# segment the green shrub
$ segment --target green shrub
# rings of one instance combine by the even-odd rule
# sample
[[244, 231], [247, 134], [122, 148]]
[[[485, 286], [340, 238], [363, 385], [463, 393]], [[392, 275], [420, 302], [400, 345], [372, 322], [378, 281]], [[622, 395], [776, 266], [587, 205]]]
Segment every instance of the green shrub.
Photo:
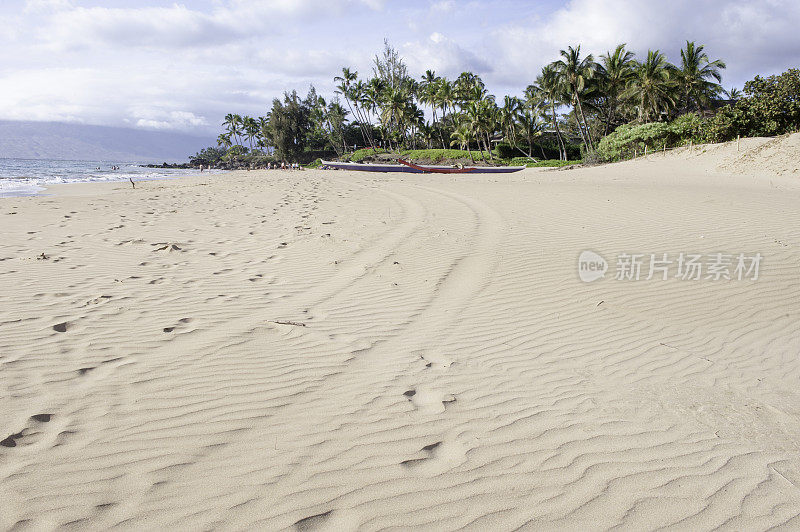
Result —
[[581, 164], [583, 160], [569, 160], [567, 161], [555, 159], [545, 160], [541, 160], [534, 162], [528, 157], [515, 157], [505, 161], [510, 166], [544, 167], [562, 167], [577, 164]]
[[642, 124], [626, 124], [619, 127], [612, 133], [602, 138], [597, 147], [595, 155], [599, 161], [618, 161], [632, 157], [636, 154], [644, 153], [645, 147], [651, 151], [685, 145], [691, 142], [701, 142], [706, 139], [709, 126], [708, 121], [695, 113], [688, 113], [677, 118], [671, 122], [657, 122]]
[[752, 80], [745, 83], [743, 91], [745, 95], [734, 104], [725, 106], [709, 121], [706, 133], [706, 139], [713, 142], [731, 141], [739, 135], [746, 137], [759, 136], [775, 136], [800, 130], [800, 69], [790, 69], [784, 73], [764, 78], [757, 76]]
[[[404, 150], [393, 155], [407, 160], [411, 159], [424, 164], [442, 164], [451, 161], [461, 161], [469, 164], [470, 154], [467, 150], [451, 149], [419, 149], [417, 150]], [[517, 156], [513, 157], [500, 157], [495, 149], [493, 160], [494, 164], [516, 166], [541, 167], [555, 167], [581, 163], [581, 160], [562, 161], [558, 160], [541, 160], [533, 163], [528, 157]], [[374, 155], [373, 149], [361, 149], [341, 159], [353, 162], [361, 162]], [[476, 162], [481, 161], [487, 162], [491, 161], [487, 152], [472, 150], [471, 155]]]
[[[458, 159], [469, 159], [470, 156], [468, 150], [450, 149], [423, 149], [419, 150], [404, 150], [399, 154], [404, 158], [411, 158], [417, 160], [424, 160], [436, 163], [447, 160]], [[489, 161], [489, 153], [472, 150], [472, 157], [475, 161], [484, 160]], [[495, 161], [499, 158], [495, 155]]]
[[354, 151], [353, 153], [348, 156], [347, 155], [343, 157], [344, 160], [348, 160], [352, 162], [360, 162], [370, 156], [374, 155], [375, 151], [370, 148], [365, 148], [367, 149], [362, 149]]
[[706, 133], [708, 126], [708, 121], [700, 116], [696, 113], [687, 113], [675, 119], [669, 124], [670, 132], [670, 136], [669, 140], [674, 144], [687, 144], [691, 141], [695, 143], [706, 141]]
[[497, 156], [503, 159], [511, 159], [519, 154], [518, 150], [514, 148], [514, 147], [507, 143], [498, 143], [494, 151]]
[[596, 150], [596, 154], [599, 159], [605, 161], [616, 161], [630, 157], [636, 152], [643, 152], [646, 145], [651, 149], [658, 144], [662, 145], [670, 133], [670, 129], [667, 123], [656, 122], [638, 125], [632, 124], [626, 124], [619, 127], [612, 133], [601, 139]]
[[526, 166], [533, 167], [562, 167], [571, 165], [580, 164], [584, 161], [580, 160], [568, 160], [566, 161], [562, 160], [554, 159], [552, 160], [545, 160], [539, 161], [535, 163], [530, 163]]
[[234, 145], [228, 149], [226, 153], [221, 158], [222, 161], [229, 162], [237, 160], [242, 158], [249, 152], [249, 148], [239, 145]]
[[226, 152], [224, 149], [217, 147], [209, 147], [202, 150], [189, 158], [190, 164], [194, 166], [202, 165], [208, 167], [217, 165], [222, 159]]

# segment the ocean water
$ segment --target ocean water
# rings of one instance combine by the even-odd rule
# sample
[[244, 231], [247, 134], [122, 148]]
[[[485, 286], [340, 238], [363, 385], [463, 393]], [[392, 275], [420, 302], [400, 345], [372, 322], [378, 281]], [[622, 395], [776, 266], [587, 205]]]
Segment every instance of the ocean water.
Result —
[[[127, 181], [130, 177], [134, 180], [149, 180], [177, 176], [198, 174], [200, 170], [188, 169], [173, 169], [143, 168], [138, 163], [107, 161], [75, 161], [16, 159], [0, 158], [0, 197], [6, 197], [35, 195], [43, 191], [47, 185], [69, 183], [92, 182]], [[119, 170], [112, 170], [112, 166], [118, 166]]]

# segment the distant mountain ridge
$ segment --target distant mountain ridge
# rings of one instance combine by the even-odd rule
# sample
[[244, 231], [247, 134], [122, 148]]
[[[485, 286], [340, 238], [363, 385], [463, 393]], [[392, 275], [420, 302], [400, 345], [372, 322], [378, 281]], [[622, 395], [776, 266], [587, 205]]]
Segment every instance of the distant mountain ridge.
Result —
[[172, 132], [141, 130], [125, 128], [53, 122], [0, 121], [0, 158], [75, 160], [98, 160], [144, 162], [185, 162], [189, 157], [205, 147], [216, 145], [215, 138]]

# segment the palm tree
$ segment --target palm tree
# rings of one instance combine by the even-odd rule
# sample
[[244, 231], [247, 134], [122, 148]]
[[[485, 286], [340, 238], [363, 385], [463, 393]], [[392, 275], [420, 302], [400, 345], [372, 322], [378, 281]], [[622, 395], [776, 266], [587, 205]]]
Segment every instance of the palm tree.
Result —
[[243, 133], [245, 137], [248, 141], [252, 151], [254, 142], [257, 138], [259, 133], [259, 125], [257, 121], [253, 118], [248, 116], [244, 116], [242, 122], [242, 127]]
[[499, 121], [505, 137], [510, 144], [516, 148], [516, 129], [517, 119], [522, 107], [522, 103], [518, 97], [504, 96], [504, 103], [499, 112]]
[[462, 72], [454, 82], [454, 89], [456, 98], [463, 110], [470, 102], [480, 100], [486, 94], [485, 85], [479, 76], [471, 72]]
[[497, 129], [498, 123], [499, 109], [496, 103], [493, 95], [488, 95], [485, 99], [480, 102], [483, 109], [484, 121], [484, 132], [486, 137], [487, 149], [489, 153], [490, 160], [493, 161], [493, 154], [491, 142], [491, 137]]
[[437, 99], [443, 111], [442, 117], [442, 121], [445, 122], [447, 115], [447, 110], [454, 108], [458, 100], [458, 98], [454, 83], [442, 77], [437, 90]]
[[594, 77], [596, 68], [593, 57], [591, 53], [581, 60], [580, 55], [580, 44], [574, 49], [571, 45], [565, 50], [560, 51], [561, 59], [552, 63], [555, 71], [560, 78], [561, 84], [566, 87], [571, 97], [571, 102], [578, 112], [579, 116], [579, 125], [578, 129], [582, 136], [587, 149], [592, 150], [594, 146], [591, 137], [581, 101], [582, 94], [587, 85], [587, 81]]
[[613, 53], [609, 52], [601, 56], [601, 63], [597, 69], [600, 93], [605, 101], [604, 135], [609, 134], [609, 129], [617, 124], [618, 115], [623, 102], [621, 97], [628, 85], [634, 77], [635, 55], [631, 52], [626, 50], [624, 43], [617, 46]]
[[[347, 103], [351, 113], [355, 116], [358, 121], [363, 140], [365, 145], [370, 144], [374, 150], [375, 147], [366, 131], [364, 122], [361, 118], [359, 113], [353, 108], [358, 109], [357, 101], [360, 95], [354, 88], [356, 85], [358, 73], [350, 70], [348, 67], [342, 67], [342, 76], [336, 76], [333, 81], [341, 83], [336, 88], [336, 93], [341, 94]], [[363, 85], [358, 90], [363, 89]]]
[[386, 85], [384, 81], [377, 77], [369, 79], [363, 95], [362, 104], [372, 115], [378, 116], [381, 132], [384, 139], [386, 138], [386, 132], [380, 119], [378, 112], [382, 104]]
[[338, 98], [328, 105], [327, 114], [332, 132], [337, 132], [341, 143], [343, 152], [347, 150], [344, 126], [347, 119], [348, 112], [340, 104]]
[[231, 137], [231, 133], [222, 133], [217, 138], [217, 142], [218, 146], [229, 150], [232, 146]]
[[466, 122], [476, 141], [481, 154], [481, 158], [483, 158], [483, 147], [481, 141], [481, 134], [483, 126], [480, 107], [477, 102], [470, 102], [464, 110], [464, 118], [459, 125], [462, 123]]
[[474, 134], [468, 121], [462, 120], [458, 125], [451, 135], [452, 140], [450, 144], [452, 146], [458, 145], [462, 150], [466, 147], [470, 159], [473, 163], [475, 162], [470, 148], [470, 140], [473, 138]]
[[532, 96], [539, 92], [542, 98], [550, 109], [553, 126], [555, 130], [557, 139], [559, 145], [560, 159], [566, 161], [566, 147], [560, 132], [558, 118], [556, 112], [556, 107], [560, 105], [565, 92], [558, 75], [553, 65], [547, 65], [542, 70], [541, 74], [537, 77], [536, 84], [530, 87]]
[[[422, 82], [420, 85], [420, 90], [419, 99], [422, 104], [430, 105], [432, 112], [432, 118], [433, 122], [432, 127], [435, 127], [437, 120], [437, 106], [438, 100], [437, 95], [440, 78], [436, 76], [435, 72], [428, 69], [422, 77]], [[441, 142], [444, 148], [444, 139], [441, 134], [441, 128], [439, 132]]]
[[397, 133], [398, 138], [405, 137], [404, 124], [406, 121], [408, 113], [408, 95], [406, 90], [402, 87], [397, 88], [389, 87], [386, 91], [383, 107], [381, 111], [381, 122], [386, 125], [390, 132]]
[[310, 120], [318, 132], [326, 137], [339, 157], [346, 151], [345, 139], [343, 132], [343, 125], [346, 119], [347, 111], [338, 103], [338, 99], [332, 102], [328, 105], [323, 97], [316, 97], [316, 107], [311, 109]]
[[740, 90], [735, 87], [733, 87], [729, 90], [725, 90], [725, 95], [731, 100], [735, 100], [733, 101], [739, 100], [742, 96], [742, 94]]
[[[726, 64], [720, 60], [711, 61], [704, 51], [704, 45], [695, 45], [695, 42], [686, 41], [685, 47], [681, 52], [681, 65], [677, 75], [677, 79], [686, 110], [697, 109], [703, 109], [709, 104], [711, 99], [719, 97], [724, 91], [719, 83], [722, 78], [720, 71], [726, 68]], [[716, 83], [709, 80], [714, 79]]]
[[[528, 143], [528, 147], [527, 156], [532, 159], [533, 142], [536, 137], [540, 136], [542, 127], [537, 114], [533, 109], [526, 107], [519, 113], [518, 118], [517, 127], [525, 137]], [[544, 151], [540, 144], [543, 158], [546, 158]]]
[[259, 147], [266, 148], [268, 154], [270, 152], [269, 147], [269, 120], [268, 116], [262, 116], [258, 118], [259, 132], [258, 136], [259, 138]]
[[416, 149], [418, 133], [422, 128], [426, 127], [424, 111], [411, 102], [408, 102], [406, 115], [409, 121], [411, 131], [410, 135], [412, 144], [412, 149]]
[[235, 145], [241, 145], [241, 142], [239, 138], [240, 130], [243, 120], [241, 116], [237, 114], [233, 114], [229, 113], [225, 117], [222, 125], [226, 127], [231, 138]]
[[436, 135], [436, 129], [433, 123], [425, 122], [418, 125], [418, 134], [421, 139], [425, 144], [428, 149], [431, 149], [434, 139]]
[[475, 136], [482, 155], [481, 142], [488, 151], [490, 160], [493, 160], [490, 137], [495, 128], [496, 118], [496, 106], [493, 100], [487, 98], [479, 101], [471, 101], [466, 104], [465, 115], [471, 130]]
[[676, 86], [674, 78], [675, 67], [669, 63], [664, 55], [658, 50], [650, 50], [645, 62], [636, 64], [635, 74], [623, 96], [633, 98], [637, 101], [638, 118], [642, 122], [647, 122], [659, 119], [662, 115], [666, 115], [675, 103], [674, 90]]

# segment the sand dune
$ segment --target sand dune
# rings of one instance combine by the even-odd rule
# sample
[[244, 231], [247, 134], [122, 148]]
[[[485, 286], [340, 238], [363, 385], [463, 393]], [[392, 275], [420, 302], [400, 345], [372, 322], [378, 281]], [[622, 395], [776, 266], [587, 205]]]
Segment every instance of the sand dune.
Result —
[[[3, 239], [0, 252], [0, 528], [173, 528], [373, 530], [392, 527], [499, 529], [711, 528], [746, 529], [800, 526], [800, 268], [800, 213], [794, 137], [747, 146], [748, 158], [729, 145], [652, 156], [646, 160], [568, 171], [531, 170], [504, 177], [393, 176], [338, 172], [254, 172], [140, 183], [134, 191], [122, 184], [68, 185], [45, 197], [4, 199], [0, 204]], [[586, 284], [578, 278], [577, 256], [588, 248], [612, 261], [618, 253], [762, 253], [763, 261], [758, 281], [616, 280], [612, 268], [602, 280]]]

